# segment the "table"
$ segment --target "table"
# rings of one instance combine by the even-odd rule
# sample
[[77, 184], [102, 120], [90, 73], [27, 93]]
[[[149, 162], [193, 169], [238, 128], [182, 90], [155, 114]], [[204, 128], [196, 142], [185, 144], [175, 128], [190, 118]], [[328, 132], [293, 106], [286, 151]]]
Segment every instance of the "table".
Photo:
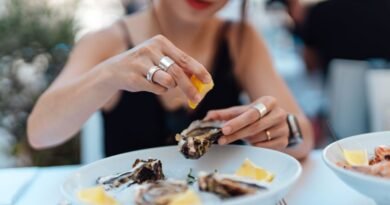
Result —
[[[328, 169], [321, 158], [321, 150], [314, 150], [306, 160], [302, 162], [303, 170], [303, 174], [286, 198], [287, 203], [290, 205], [328, 205], [332, 204], [355, 205], [376, 205], [373, 201], [350, 188], [337, 178], [330, 169]], [[60, 167], [39, 168], [34, 180], [28, 185], [15, 203], [17, 205], [29, 205], [33, 204], [46, 205], [56, 205], [62, 199], [59, 187], [64, 180], [73, 172], [77, 170], [80, 166], [58, 166]], [[24, 170], [29, 168], [20, 168]]]

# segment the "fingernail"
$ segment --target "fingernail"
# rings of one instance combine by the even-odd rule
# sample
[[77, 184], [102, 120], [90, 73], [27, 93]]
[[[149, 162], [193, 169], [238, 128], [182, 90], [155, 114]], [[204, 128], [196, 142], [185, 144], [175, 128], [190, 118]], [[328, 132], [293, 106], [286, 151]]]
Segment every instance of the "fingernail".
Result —
[[212, 79], [209, 77], [205, 77], [202, 79], [203, 83], [206, 83], [207, 84], [212, 82]]
[[226, 142], [227, 142], [225, 138], [220, 138], [218, 142], [221, 146], [222, 145], [226, 144]]
[[222, 129], [222, 133], [223, 131], [224, 135], [229, 135], [230, 134], [232, 129], [230, 129], [232, 128], [228, 126], [223, 128]]

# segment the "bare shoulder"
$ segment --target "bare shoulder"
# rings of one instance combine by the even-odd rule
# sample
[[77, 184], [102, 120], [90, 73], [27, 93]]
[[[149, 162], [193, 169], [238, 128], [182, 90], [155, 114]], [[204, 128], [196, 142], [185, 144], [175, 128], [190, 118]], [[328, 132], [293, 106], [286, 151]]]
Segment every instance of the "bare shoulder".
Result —
[[84, 55], [91, 51], [94, 51], [90, 54], [93, 55], [96, 60], [101, 61], [112, 56], [117, 54], [127, 49], [126, 41], [126, 37], [123, 29], [120, 24], [120, 20], [115, 22], [111, 25], [107, 27], [87, 34], [82, 37], [76, 44], [74, 51], [78, 53], [80, 52]]
[[[228, 38], [230, 43], [237, 44], [238, 42], [243, 43], [250, 41], [251, 38], [258, 38], [260, 37], [259, 34], [253, 26], [252, 24], [246, 21], [242, 22], [238, 21], [232, 21], [228, 34]], [[249, 39], [245, 39], [248, 38], [250, 38]]]

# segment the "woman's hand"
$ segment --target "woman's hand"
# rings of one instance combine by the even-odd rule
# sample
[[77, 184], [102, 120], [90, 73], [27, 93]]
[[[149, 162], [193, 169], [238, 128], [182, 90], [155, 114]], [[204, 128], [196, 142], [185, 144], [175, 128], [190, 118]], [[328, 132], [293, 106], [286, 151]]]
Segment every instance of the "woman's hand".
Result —
[[[219, 120], [226, 121], [222, 129], [224, 136], [219, 139], [219, 144], [227, 144], [240, 139], [244, 140], [255, 146], [281, 150], [287, 147], [289, 134], [289, 128], [286, 120], [287, 116], [287, 112], [279, 106], [275, 98], [268, 96], [264, 96], [249, 105], [239, 106], [219, 110], [209, 111], [204, 120]], [[266, 108], [266, 113], [262, 118], [260, 111], [253, 106], [261, 102]]]
[[[167, 39], [161, 35], [158, 35], [148, 40], [134, 48], [111, 58], [102, 63], [103, 69], [109, 71], [108, 84], [118, 90], [125, 90], [133, 92], [146, 91], [157, 94], [161, 94], [171, 88], [178, 86], [187, 97], [194, 102], [199, 102], [201, 97], [194, 86], [191, 82], [189, 76], [194, 75], [204, 83], [208, 83], [212, 82], [212, 78], [203, 65], [198, 62], [176, 47]], [[162, 57], [167, 56], [175, 62], [167, 71], [160, 69], [156, 71], [152, 77], [152, 82], [148, 81], [146, 78], [148, 71], [154, 66], [158, 66]]]

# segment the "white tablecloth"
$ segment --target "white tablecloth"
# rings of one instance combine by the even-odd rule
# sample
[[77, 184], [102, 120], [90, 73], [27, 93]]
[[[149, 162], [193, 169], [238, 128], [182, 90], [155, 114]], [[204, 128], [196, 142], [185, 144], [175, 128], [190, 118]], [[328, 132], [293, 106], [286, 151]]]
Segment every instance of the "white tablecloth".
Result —
[[[297, 184], [295, 185], [286, 198], [287, 203], [290, 205], [330, 205], [334, 204], [351, 205], [376, 205], [373, 201], [348, 187], [333, 174], [330, 169], [327, 168], [321, 158], [321, 151], [313, 151], [310, 155], [308, 159], [302, 162], [303, 168], [303, 173]], [[59, 187], [65, 178], [81, 166], [59, 166], [61, 167], [38, 168], [38, 171], [35, 175], [34, 180], [30, 181], [28, 186], [24, 188], [22, 193], [18, 195], [15, 205], [56, 205], [62, 199]], [[12, 171], [8, 174], [12, 177]], [[24, 170], [29, 168], [20, 168]]]

